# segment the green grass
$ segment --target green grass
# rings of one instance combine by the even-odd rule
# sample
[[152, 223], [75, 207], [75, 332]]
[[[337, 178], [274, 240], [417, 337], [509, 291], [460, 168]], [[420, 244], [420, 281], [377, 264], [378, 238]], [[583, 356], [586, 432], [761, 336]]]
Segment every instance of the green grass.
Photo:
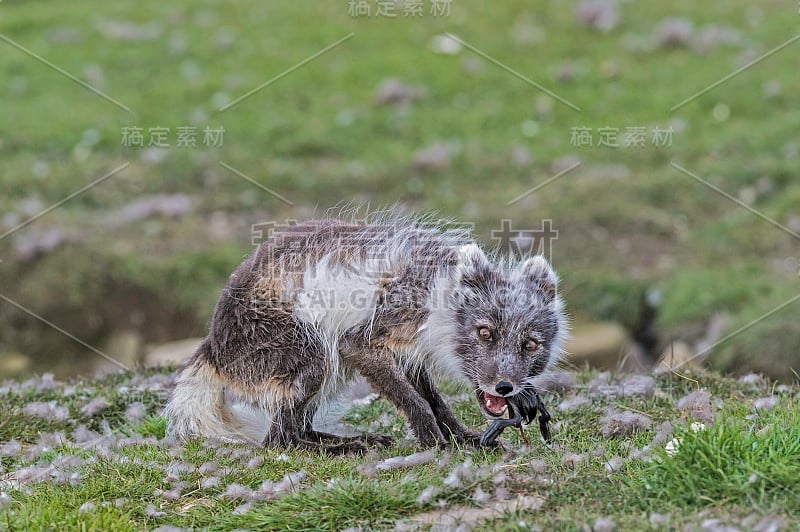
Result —
[[696, 432], [683, 428], [677, 437], [681, 439], [677, 454], [670, 457], [664, 452], [659, 453], [659, 459], [644, 470], [636, 482], [644, 485], [650, 502], [668, 500], [684, 505], [706, 504], [710, 506], [724, 504], [759, 507], [771, 507], [777, 503], [800, 509], [798, 466], [800, 468], [800, 411], [791, 409], [779, 408], [764, 414], [756, 423], [743, 419], [741, 408], [731, 408], [714, 427]]
[[[557, 530], [574, 530], [601, 517], [613, 519], [621, 529], [647, 529], [652, 513], [666, 514], [674, 530], [710, 517], [735, 525], [745, 519], [777, 518], [789, 522], [800, 519], [797, 478], [800, 410], [797, 387], [779, 389], [767, 381], [748, 385], [707, 371], [679, 376], [672, 374], [657, 375], [657, 391], [652, 397], [594, 397], [588, 406], [566, 412], [557, 409], [564, 395], [547, 394], [546, 401], [560, 427], [550, 447], [540, 441], [533, 426], [527, 431], [533, 446], [524, 449], [518, 432], [509, 430], [503, 437], [514, 453], [506, 455], [458, 448], [438, 453], [436, 462], [366, 477], [360, 467], [384, 458], [411, 454], [417, 450], [412, 440], [403, 440], [405, 426], [392, 407], [384, 400], [351, 410], [344, 419], [357, 430], [375, 429], [375, 424], [389, 421], [378, 430], [402, 439], [398, 447], [371, 451], [367, 456], [334, 458], [307, 452], [258, 449], [234, 444], [217, 446], [194, 440], [176, 451], [164, 445], [130, 445], [80, 467], [81, 479], [76, 485], [30, 484], [23, 491], [1, 488], [13, 498], [12, 508], [0, 511], [0, 527], [11, 529], [46, 529], [75, 530], [99, 528], [138, 530], [164, 525], [207, 529], [334, 530], [361, 526], [376, 530], [393, 530], [396, 521], [438, 509], [441, 500], [448, 505], [481, 506], [470, 498], [479, 485], [488, 494], [501, 485], [512, 495], [540, 496], [545, 501], [543, 509], [502, 514], [477, 526], [486, 530], [519, 530], [534, 525]], [[78, 393], [64, 396], [62, 386], [47, 392], [10, 393], [3, 399], [8, 413], [0, 424], [0, 446], [13, 438], [27, 446], [37, 441], [42, 433], [62, 430], [69, 436], [78, 423], [104, 424], [119, 436], [138, 434], [162, 438], [166, 421], [157, 414], [163, 403], [160, 392], [122, 394], [132, 374], [119, 374], [103, 380], [74, 381]], [[302, 470], [308, 473], [299, 490], [276, 500], [254, 503], [248, 512], [238, 515], [232, 512], [244, 502], [219, 497], [231, 482], [255, 489], [265, 480], [279, 481], [284, 475]], [[218, 487], [201, 487], [202, 480], [212, 475], [196, 471], [180, 476], [187, 484], [178, 500], [165, 500], [155, 490], [169, 490], [165, 468], [176, 460], [199, 466], [211, 460], [231, 470]], [[700, 387], [710, 391], [717, 424], [697, 433], [691, 431], [675, 400]], [[646, 413], [654, 423], [650, 430], [606, 441], [600, 431], [608, 408]], [[666, 455], [663, 442], [647, 453], [653, 461], [627, 460], [618, 472], [610, 473], [604, 468], [607, 461], [652, 446], [655, 426], [670, 420], [681, 443], [675, 456]], [[91, 459], [95, 452], [71, 446], [50, 449], [36, 459], [1, 458], [6, 474], [31, 465], [43, 466], [68, 454]], [[70, 409], [71, 418], [60, 425], [27, 417], [21, 412], [27, 402], [56, 400]], [[460, 387], [444, 386], [458, 415], [477, 430], [486, 428], [471, 399], [460, 400]], [[443, 484], [451, 469], [470, 457], [479, 474], [460, 487]], [[111, 406], [94, 420], [79, 419], [80, 407], [97, 395], [107, 398]], [[134, 400], [144, 402], [150, 415], [138, 424], [129, 425], [120, 414]], [[572, 393], [587, 396], [587, 385], [596, 373], [580, 370]], [[754, 400], [776, 393], [778, 405], [768, 412], [755, 412]], [[439, 490], [430, 502], [419, 506], [416, 499], [428, 485]], [[584, 457], [577, 465], [564, 462], [571, 453]], [[78, 512], [86, 501], [95, 503], [94, 511]], [[254, 456], [263, 460], [254, 467], [245, 465]], [[154, 516], [146, 510], [149, 504], [164, 515]], [[501, 470], [504, 479], [494, 477]]]

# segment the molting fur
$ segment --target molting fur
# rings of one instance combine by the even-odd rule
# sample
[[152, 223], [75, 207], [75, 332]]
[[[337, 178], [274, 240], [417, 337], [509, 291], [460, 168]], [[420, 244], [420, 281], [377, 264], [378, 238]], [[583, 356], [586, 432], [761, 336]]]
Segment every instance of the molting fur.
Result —
[[561, 354], [567, 328], [555, 273], [545, 258], [537, 256], [520, 261], [487, 256], [465, 231], [447, 229], [393, 216], [359, 223], [333, 219], [311, 220], [274, 233], [233, 273], [216, 306], [208, 337], [182, 370], [165, 411], [173, 434], [183, 438], [193, 435], [252, 440], [247, 423], [227, 406], [226, 393], [233, 393], [264, 413], [267, 431], [257, 436], [265, 445], [297, 447], [342, 452], [364, 450], [364, 443], [390, 444], [390, 437], [372, 434], [359, 438], [347, 438], [315, 431], [311, 424], [316, 411], [358, 373], [397, 407], [423, 445], [445, 445], [451, 438], [462, 443], [477, 443], [478, 435], [467, 430], [455, 417], [434, 385], [435, 376], [446, 375], [464, 380], [471, 385], [486, 417], [502, 415], [505, 399], [530, 385], [530, 379], [556, 364]]

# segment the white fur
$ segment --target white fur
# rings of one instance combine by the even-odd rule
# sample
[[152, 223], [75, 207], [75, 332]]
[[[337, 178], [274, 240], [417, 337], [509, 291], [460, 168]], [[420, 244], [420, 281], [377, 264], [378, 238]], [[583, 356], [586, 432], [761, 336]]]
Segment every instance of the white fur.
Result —
[[429, 311], [428, 318], [418, 331], [419, 337], [417, 345], [416, 358], [413, 362], [417, 365], [429, 367], [438, 377], [447, 376], [465, 382], [469, 382], [461, 360], [456, 356], [454, 348], [457, 342], [454, 315], [453, 286], [457, 281], [453, 272], [440, 272], [436, 277], [426, 304]]
[[330, 264], [330, 256], [325, 256], [321, 261], [305, 270], [302, 289], [298, 292], [295, 310], [298, 318], [316, 327], [327, 337], [333, 338], [341, 335], [347, 330], [370, 319], [374, 313], [378, 294], [378, 286], [377, 279], [369, 277], [365, 272], [354, 271], [343, 266]]
[[308, 267], [304, 273], [302, 289], [298, 291], [295, 308], [295, 315], [302, 321], [319, 332], [324, 341], [328, 370], [321, 390], [316, 399], [321, 404], [325, 403], [352, 378], [353, 370], [345, 365], [339, 353], [339, 340], [348, 329], [372, 320], [375, 311], [378, 294], [378, 282], [363, 265], [354, 264], [350, 265], [331, 264], [331, 255], [327, 255], [315, 265]]
[[[228, 441], [249, 441], [259, 444], [261, 440], [252, 441], [251, 437], [253, 430], [247, 426], [247, 419], [240, 419], [233, 415], [226, 404], [224, 389], [221, 383], [212, 377], [212, 371], [200, 363], [194, 363], [183, 370], [177, 378], [175, 387], [163, 414], [169, 421], [168, 432], [178, 438], [183, 439], [196, 435]], [[234, 422], [227, 424], [226, 420]]]

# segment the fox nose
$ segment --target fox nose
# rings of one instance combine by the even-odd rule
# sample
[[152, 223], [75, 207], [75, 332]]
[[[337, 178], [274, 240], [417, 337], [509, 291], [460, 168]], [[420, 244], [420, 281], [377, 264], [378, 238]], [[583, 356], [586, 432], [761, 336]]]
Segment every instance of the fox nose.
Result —
[[506, 381], [501, 381], [496, 385], [495, 389], [500, 396], [504, 396], [509, 393], [513, 391], [514, 387], [510, 382]]

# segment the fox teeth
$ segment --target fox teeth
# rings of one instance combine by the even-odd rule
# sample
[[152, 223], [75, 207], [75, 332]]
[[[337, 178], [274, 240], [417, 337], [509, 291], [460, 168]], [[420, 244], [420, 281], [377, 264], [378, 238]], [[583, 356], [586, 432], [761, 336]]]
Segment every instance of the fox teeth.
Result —
[[[491, 400], [487, 398], [485, 401], [486, 408], [491, 412], [492, 412], [491, 405]], [[508, 405], [504, 404], [501, 411], [498, 415], [502, 415], [505, 414], [508, 409]]]

